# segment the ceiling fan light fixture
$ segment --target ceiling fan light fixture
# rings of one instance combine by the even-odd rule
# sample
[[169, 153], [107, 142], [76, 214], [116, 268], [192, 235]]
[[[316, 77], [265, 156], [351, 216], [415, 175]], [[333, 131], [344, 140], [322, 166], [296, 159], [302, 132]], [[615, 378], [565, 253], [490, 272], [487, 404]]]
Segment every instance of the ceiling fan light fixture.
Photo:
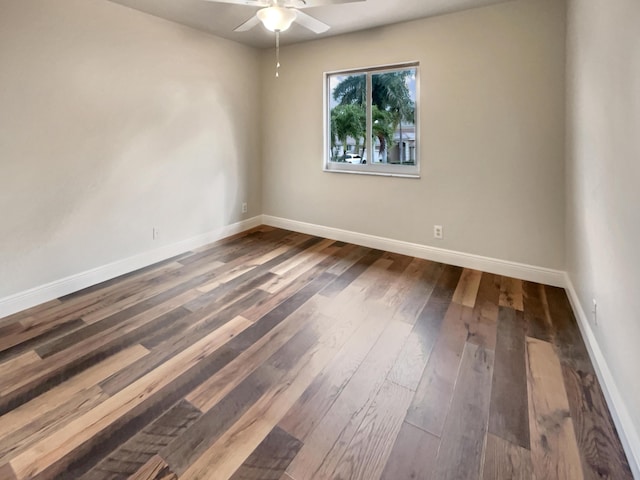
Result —
[[275, 32], [280, 32], [285, 31], [289, 28], [296, 17], [296, 11], [278, 6], [273, 6], [259, 10], [256, 14], [258, 18], [268, 30]]

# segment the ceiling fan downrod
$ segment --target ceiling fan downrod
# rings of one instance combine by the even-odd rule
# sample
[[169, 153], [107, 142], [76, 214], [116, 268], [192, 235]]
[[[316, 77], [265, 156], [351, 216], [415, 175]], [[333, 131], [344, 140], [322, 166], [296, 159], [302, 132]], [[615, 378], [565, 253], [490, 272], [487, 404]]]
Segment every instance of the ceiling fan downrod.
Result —
[[280, 31], [278, 30], [274, 33], [276, 33], [276, 68], [275, 77], [279, 79], [280, 58]]

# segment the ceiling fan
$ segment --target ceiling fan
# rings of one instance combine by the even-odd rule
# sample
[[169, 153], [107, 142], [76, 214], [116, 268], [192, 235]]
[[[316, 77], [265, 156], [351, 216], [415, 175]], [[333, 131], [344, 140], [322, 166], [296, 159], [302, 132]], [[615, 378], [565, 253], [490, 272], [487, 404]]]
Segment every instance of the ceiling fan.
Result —
[[226, 3], [260, 7], [256, 14], [233, 30], [239, 32], [248, 31], [261, 23], [269, 30], [275, 32], [281, 32], [285, 31], [295, 22], [317, 34], [323, 33], [329, 30], [330, 26], [311, 16], [301, 11], [301, 9], [312, 7], [355, 2], [363, 0], [207, 0], [219, 3]]
[[207, 0], [211, 2], [246, 5], [260, 8], [255, 15], [233, 30], [237, 32], [247, 31], [262, 23], [265, 28], [276, 33], [276, 69], [275, 76], [279, 78], [280, 58], [280, 33], [288, 30], [293, 22], [295, 22], [317, 34], [323, 33], [329, 30], [330, 26], [303, 12], [299, 9], [319, 6], [357, 2], [362, 0]]

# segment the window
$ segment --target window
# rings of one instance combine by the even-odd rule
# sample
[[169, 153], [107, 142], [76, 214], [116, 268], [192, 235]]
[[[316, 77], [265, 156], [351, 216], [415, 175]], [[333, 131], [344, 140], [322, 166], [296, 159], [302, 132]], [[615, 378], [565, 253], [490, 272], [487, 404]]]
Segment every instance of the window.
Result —
[[325, 73], [325, 170], [329, 171], [415, 177], [419, 176], [418, 137], [417, 132], [417, 106], [418, 65], [413, 63], [385, 67], [329, 73]]

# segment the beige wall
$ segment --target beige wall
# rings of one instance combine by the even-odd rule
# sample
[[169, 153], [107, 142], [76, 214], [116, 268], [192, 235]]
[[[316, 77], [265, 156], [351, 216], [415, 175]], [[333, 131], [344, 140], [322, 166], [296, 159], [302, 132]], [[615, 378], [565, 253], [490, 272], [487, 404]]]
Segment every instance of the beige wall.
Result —
[[[170, 23], [103, 0], [0, 0], [0, 298], [212, 230], [262, 212], [259, 147], [259, 51]], [[241, 201], [249, 202], [249, 215], [241, 215]], [[160, 228], [160, 239], [152, 241], [152, 227]]]
[[[626, 432], [640, 433], [640, 347], [640, 73], [640, 4], [635, 0], [617, 0], [613, 2], [572, 0], [569, 5], [567, 90], [568, 94], [567, 122], [569, 132], [567, 147], [567, 268], [583, 308], [591, 318], [591, 327], [621, 396], [631, 417], [632, 425], [625, 425]], [[597, 301], [598, 326], [593, 321], [591, 307], [594, 297]]]
[[[274, 79], [274, 51], [263, 52], [263, 166], [264, 214], [539, 266], [564, 269], [564, 68], [565, 17], [564, 2], [556, 0], [522, 0], [282, 48], [280, 79]], [[421, 63], [420, 134], [422, 178], [418, 180], [322, 172], [323, 138], [323, 72], [327, 71], [417, 60]], [[433, 240], [433, 224], [444, 225], [445, 240]]]

